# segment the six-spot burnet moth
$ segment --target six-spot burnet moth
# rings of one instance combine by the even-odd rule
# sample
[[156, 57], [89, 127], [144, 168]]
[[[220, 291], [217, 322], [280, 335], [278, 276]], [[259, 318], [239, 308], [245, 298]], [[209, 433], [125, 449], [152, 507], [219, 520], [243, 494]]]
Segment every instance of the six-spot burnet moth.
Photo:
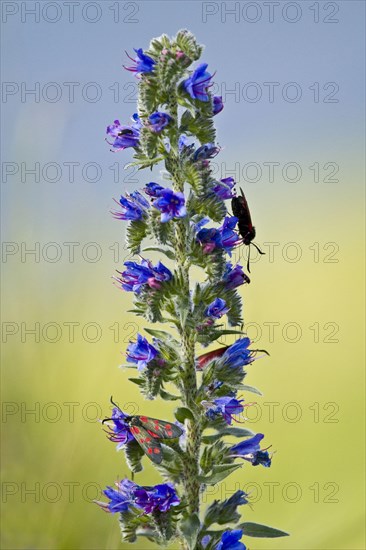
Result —
[[[163, 458], [162, 449], [160, 440], [179, 438], [183, 434], [183, 430], [176, 425], [169, 422], [141, 415], [135, 415], [129, 416], [125, 415], [118, 405], [111, 400], [112, 404], [121, 412], [121, 422], [125, 424], [133, 437], [143, 450], [146, 455], [155, 463], [160, 464]], [[112, 441], [121, 441], [116, 432], [110, 429], [109, 436]], [[114, 418], [105, 418], [102, 423], [112, 420], [114, 422]]]
[[261, 255], [266, 254], [260, 250], [260, 249], [253, 241], [256, 235], [255, 228], [252, 223], [251, 216], [248, 204], [246, 198], [242, 189], [241, 190], [241, 196], [235, 197], [232, 198], [232, 207], [233, 215], [238, 218], [238, 227], [239, 233], [243, 239], [243, 243], [249, 246], [248, 258], [247, 265], [248, 272], [250, 273], [250, 245], [253, 245], [258, 251]]

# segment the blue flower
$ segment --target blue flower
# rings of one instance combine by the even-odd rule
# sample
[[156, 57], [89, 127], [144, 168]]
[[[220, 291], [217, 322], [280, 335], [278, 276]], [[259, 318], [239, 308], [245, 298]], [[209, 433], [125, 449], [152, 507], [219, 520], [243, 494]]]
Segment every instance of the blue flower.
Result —
[[107, 424], [108, 429], [106, 432], [110, 440], [118, 443], [117, 450], [119, 450], [127, 443], [135, 439], [134, 438], [130, 430], [129, 424], [127, 423], [126, 419], [129, 416], [122, 412], [118, 407], [114, 407], [112, 411], [112, 416], [104, 420], [103, 423], [107, 421], [112, 421], [114, 425]]
[[226, 270], [222, 279], [226, 289], [228, 290], [232, 290], [245, 283], [250, 283], [250, 279], [244, 272], [242, 266], [238, 264], [233, 268], [232, 264], [229, 261], [226, 265]]
[[158, 199], [154, 201], [153, 206], [158, 209], [161, 213], [161, 222], [164, 223], [169, 221], [174, 218], [181, 218], [186, 216], [187, 212], [186, 210], [184, 194], [177, 191], [177, 193], [170, 189], [163, 189], [159, 194]]
[[208, 90], [211, 84], [210, 82], [212, 77], [212, 75], [206, 71], [208, 64], [203, 63], [198, 66], [191, 76], [182, 83], [184, 88], [188, 93], [192, 99], [197, 99], [201, 101], [205, 102], [209, 101]]
[[267, 450], [260, 450], [260, 443], [264, 436], [264, 435], [260, 433], [242, 442], [231, 447], [231, 451], [233, 454], [233, 456], [240, 457], [250, 462], [255, 466], [260, 464], [266, 467], [270, 467], [271, 463], [271, 458]]
[[173, 274], [171, 272], [160, 260], [155, 267], [149, 260], [142, 260], [141, 264], [131, 261], [125, 262], [124, 264], [127, 269], [123, 272], [117, 272], [122, 276], [114, 278], [121, 285], [124, 290], [134, 292], [137, 294], [141, 293], [146, 284], [151, 288], [160, 289], [162, 283], [171, 279]]
[[215, 550], [246, 550], [246, 546], [242, 543], [240, 541], [243, 535], [243, 530], [228, 530], [222, 534], [220, 542], [215, 546]]
[[162, 484], [151, 487], [141, 487], [137, 486], [134, 492], [134, 505], [143, 510], [145, 514], [149, 514], [158, 511], [165, 513], [172, 507], [176, 506], [181, 502], [172, 484], [166, 483], [167, 484]]
[[178, 141], [178, 147], [179, 151], [182, 151], [184, 147], [187, 147], [189, 143], [189, 139], [188, 138], [185, 134], [181, 134]]
[[223, 249], [230, 254], [233, 247], [241, 241], [237, 234], [233, 229], [237, 222], [238, 218], [234, 217], [226, 217], [222, 226], [218, 229], [214, 228], [208, 229], [200, 229], [197, 235], [197, 239], [203, 246], [204, 253], [210, 253], [216, 248]]
[[194, 153], [193, 158], [194, 162], [201, 161], [212, 158], [218, 154], [220, 150], [221, 149], [214, 144], [215, 143], [208, 143], [201, 145]]
[[226, 396], [215, 399], [212, 404], [207, 411], [206, 414], [210, 419], [214, 419], [218, 415], [222, 415], [227, 424], [232, 424], [232, 418], [234, 415], [238, 415], [243, 412], [244, 408], [241, 403], [245, 400], [238, 400], [235, 398], [230, 396]]
[[110, 136], [114, 139], [113, 143], [107, 140], [107, 142], [111, 145], [117, 150], [123, 150], [130, 147], [137, 147], [139, 144], [141, 122], [136, 112], [132, 118], [135, 123], [130, 126], [125, 126], [120, 124], [119, 120], [115, 120], [113, 124], [108, 126], [106, 132]]
[[226, 303], [224, 299], [216, 298], [206, 309], [204, 313], [207, 317], [212, 317], [216, 319], [219, 319], [229, 311], [229, 307], [226, 307]]
[[238, 221], [238, 218], [234, 216], [230, 217], [225, 217], [223, 225], [220, 229], [221, 233], [222, 245], [225, 250], [230, 253], [233, 247], [237, 244], [241, 242], [241, 240], [236, 232], [233, 230], [236, 225]]
[[244, 337], [237, 340], [235, 343], [228, 347], [222, 357], [222, 361], [224, 365], [235, 369], [240, 368], [253, 362], [254, 361], [253, 352], [247, 348], [252, 343], [248, 337]]
[[117, 219], [131, 221], [140, 220], [143, 218], [150, 206], [147, 200], [137, 191], [135, 191], [125, 197], [121, 196], [119, 202], [114, 199], [115, 201], [122, 210], [121, 212], [117, 211], [112, 211], [112, 215]]
[[222, 97], [220, 96], [214, 96], [213, 99], [213, 115], [215, 115], [219, 113], [223, 110], [224, 106], [223, 104]]
[[165, 113], [157, 111], [153, 113], [148, 117], [148, 125], [150, 129], [154, 132], [158, 133], [162, 131], [169, 123], [172, 119], [172, 117], [166, 113]]
[[139, 370], [146, 368], [147, 364], [155, 358], [159, 353], [157, 349], [149, 343], [145, 337], [138, 333], [137, 336], [137, 341], [134, 343], [130, 342], [127, 348], [126, 354], [127, 356], [127, 361], [136, 364]]
[[216, 183], [213, 189], [215, 193], [221, 200], [225, 200], [233, 198], [234, 194], [233, 196], [232, 190], [235, 185], [235, 180], [231, 177], [227, 177], [229, 178], [224, 178], [217, 182]]
[[180, 502], [173, 485], [169, 483], [156, 485], [151, 487], [143, 487], [138, 485], [126, 478], [126, 479], [116, 483], [117, 491], [111, 487], [107, 487], [103, 492], [110, 501], [109, 503], [101, 502], [97, 502], [104, 510], [114, 513], [127, 511], [130, 505], [141, 509], [146, 515], [158, 511], [164, 513], [168, 512], [171, 507], [177, 506]]
[[126, 512], [133, 501], [133, 492], [137, 485], [128, 479], [125, 479], [120, 482], [116, 482], [117, 490], [109, 486], [103, 491], [104, 495], [111, 501], [107, 503], [104, 502], [94, 501], [106, 511], [111, 513], [115, 513]]
[[134, 60], [126, 51], [127, 56], [132, 60], [135, 65], [131, 67], [123, 66], [126, 70], [137, 73], [148, 73], [152, 72], [156, 63], [154, 59], [147, 55], [143, 52], [142, 48], [138, 49], [133, 48], [137, 55]]
[[159, 195], [160, 191], [164, 190], [165, 188], [162, 186], [154, 182], [150, 182], [145, 186], [144, 190], [146, 194], [152, 197], [157, 198]]

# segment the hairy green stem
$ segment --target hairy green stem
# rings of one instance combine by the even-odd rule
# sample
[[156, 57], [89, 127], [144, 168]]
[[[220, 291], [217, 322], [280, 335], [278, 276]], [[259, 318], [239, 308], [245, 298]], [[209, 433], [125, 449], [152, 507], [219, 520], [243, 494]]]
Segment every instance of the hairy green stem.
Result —
[[[199, 512], [199, 500], [200, 484], [198, 480], [199, 472], [199, 456], [201, 441], [201, 434], [200, 415], [196, 405], [197, 385], [195, 362], [195, 331], [187, 322], [190, 318], [192, 307], [190, 292], [189, 264], [187, 258], [187, 222], [183, 219], [177, 221], [175, 225], [176, 265], [182, 279], [184, 300], [180, 307], [182, 311], [180, 331], [183, 368], [183, 389], [182, 402], [192, 411], [193, 419], [186, 419], [186, 454], [183, 464], [183, 475], [185, 495], [187, 500], [188, 510], [190, 514]], [[170, 160], [171, 172], [174, 184], [174, 191], [179, 192], [184, 192], [184, 183], [179, 156], [175, 154], [177, 144], [174, 144], [173, 150]], [[169, 101], [169, 109], [174, 127], [172, 133], [177, 139], [179, 135], [179, 127], [176, 95], [172, 94]]]

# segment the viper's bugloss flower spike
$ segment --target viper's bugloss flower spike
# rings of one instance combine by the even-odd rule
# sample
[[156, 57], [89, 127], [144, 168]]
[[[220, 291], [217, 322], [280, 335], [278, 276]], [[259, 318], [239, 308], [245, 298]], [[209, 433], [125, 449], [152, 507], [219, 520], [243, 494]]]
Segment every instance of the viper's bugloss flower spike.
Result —
[[205, 102], [209, 101], [208, 90], [211, 84], [211, 80], [212, 76], [207, 70], [208, 64], [202, 62], [196, 69], [190, 77], [183, 82], [183, 87], [188, 93], [192, 99], [197, 99], [201, 101]]
[[271, 463], [271, 457], [266, 449], [262, 450], [260, 448], [260, 443], [264, 437], [264, 434], [259, 433], [254, 436], [242, 442], [231, 447], [230, 452], [232, 457], [239, 457], [250, 462], [254, 466], [261, 464], [265, 467], [270, 467]]
[[185, 198], [183, 193], [179, 192], [175, 192], [171, 189], [164, 189], [159, 191], [158, 198], [153, 202], [153, 206], [158, 209], [161, 213], [161, 222], [165, 223], [175, 218], [182, 218], [186, 216], [187, 212], [185, 204]]
[[152, 345], [148, 341], [145, 337], [138, 333], [136, 342], [130, 342], [128, 346], [126, 351], [127, 361], [136, 364], [139, 370], [146, 368], [147, 364], [155, 358], [159, 353], [157, 349]]
[[126, 70], [131, 72], [138, 73], [151, 73], [154, 69], [156, 61], [149, 56], [143, 52], [142, 48], [137, 49], [133, 48], [136, 53], [136, 59], [132, 58], [126, 51], [128, 58], [135, 64], [129, 67], [123, 66]]
[[[226, 499], [215, 500], [203, 511], [201, 494], [210, 483], [248, 462], [253, 465], [271, 466], [271, 457], [266, 448], [260, 448], [262, 434], [244, 439], [247, 430], [231, 426], [246, 421], [243, 411], [252, 404], [238, 394], [236, 390], [260, 393], [244, 383], [248, 365], [260, 357], [259, 350], [252, 350], [242, 319], [240, 285], [251, 283], [242, 266], [228, 260], [235, 248], [254, 239], [255, 232], [244, 194], [236, 198], [234, 177], [216, 178], [212, 160], [220, 151], [213, 122], [224, 106], [223, 99], [210, 91], [213, 79], [207, 64], [199, 61], [203, 48], [189, 31], [181, 29], [173, 39], [164, 34], [152, 40], [147, 50], [135, 49], [126, 68], [139, 77], [137, 111], [125, 126], [117, 119], [107, 127], [107, 140], [114, 152], [130, 148], [134, 159], [130, 166], [159, 173], [163, 184], [143, 179], [142, 191], [123, 191], [113, 215], [117, 219], [127, 221], [126, 241], [129, 258], [114, 278], [114, 284], [126, 292], [132, 292], [133, 312], [149, 323], [159, 323], [158, 327], [143, 326], [148, 338], [138, 332], [125, 348], [128, 366], [134, 368], [134, 377], [130, 378], [147, 400], [161, 399], [174, 403], [176, 422], [138, 414], [126, 415], [115, 403], [110, 417], [102, 422], [109, 439], [117, 444], [117, 450], [123, 449], [127, 465], [133, 474], [141, 472], [147, 458], [163, 477], [164, 482], [154, 486], [142, 486], [126, 479], [105, 490], [106, 502], [97, 503], [106, 511], [118, 513], [123, 541], [132, 542], [141, 534], [158, 547], [166, 547], [173, 541], [185, 548], [196, 547], [205, 550], [247, 550], [241, 539], [243, 533], [256, 534], [241, 522], [239, 507], [248, 503], [247, 494], [239, 490]], [[171, 263], [153, 262], [142, 255], [160, 253]], [[240, 337], [231, 345], [219, 345], [226, 336]], [[227, 330], [222, 319], [224, 315], [235, 330]], [[197, 347], [212, 349], [207, 353], [199, 354]], [[238, 443], [226, 441], [228, 437], [237, 438]], [[193, 276], [202, 270], [196, 282]]]
[[246, 550], [246, 546], [242, 543], [240, 541], [243, 535], [243, 531], [238, 529], [236, 530], [230, 530], [226, 531], [222, 534], [220, 542], [216, 545], [214, 550]]
[[156, 133], [160, 133], [164, 128], [166, 128], [172, 119], [172, 117], [168, 114], [163, 112], [159, 112], [157, 111], [153, 113], [148, 117], [148, 126], [152, 131]]
[[141, 220], [150, 206], [148, 201], [137, 191], [136, 191], [124, 197], [122, 195], [119, 200], [114, 202], [122, 209], [119, 211], [115, 210], [111, 212], [114, 218], [126, 221]]
[[217, 298], [205, 309], [204, 313], [207, 317], [211, 317], [215, 319], [219, 319], [229, 311], [229, 309], [226, 305], [226, 304], [225, 300], [218, 298]]

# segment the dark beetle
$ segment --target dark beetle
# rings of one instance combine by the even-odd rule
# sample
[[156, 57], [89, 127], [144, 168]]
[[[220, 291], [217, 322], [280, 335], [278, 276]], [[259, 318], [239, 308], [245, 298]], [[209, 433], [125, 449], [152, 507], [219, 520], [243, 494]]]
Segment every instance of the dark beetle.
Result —
[[[251, 242], [255, 239], [256, 233], [255, 228], [252, 223], [251, 216], [248, 204], [246, 198], [242, 189], [241, 190], [241, 196], [235, 197], [232, 198], [232, 207], [233, 215], [238, 218], [238, 228], [240, 236], [243, 238], [243, 243], [249, 246], [252, 244], [258, 251], [262, 255], [264, 254], [255, 243]], [[250, 272], [250, 247], [249, 250], [247, 265], [248, 272]]]

